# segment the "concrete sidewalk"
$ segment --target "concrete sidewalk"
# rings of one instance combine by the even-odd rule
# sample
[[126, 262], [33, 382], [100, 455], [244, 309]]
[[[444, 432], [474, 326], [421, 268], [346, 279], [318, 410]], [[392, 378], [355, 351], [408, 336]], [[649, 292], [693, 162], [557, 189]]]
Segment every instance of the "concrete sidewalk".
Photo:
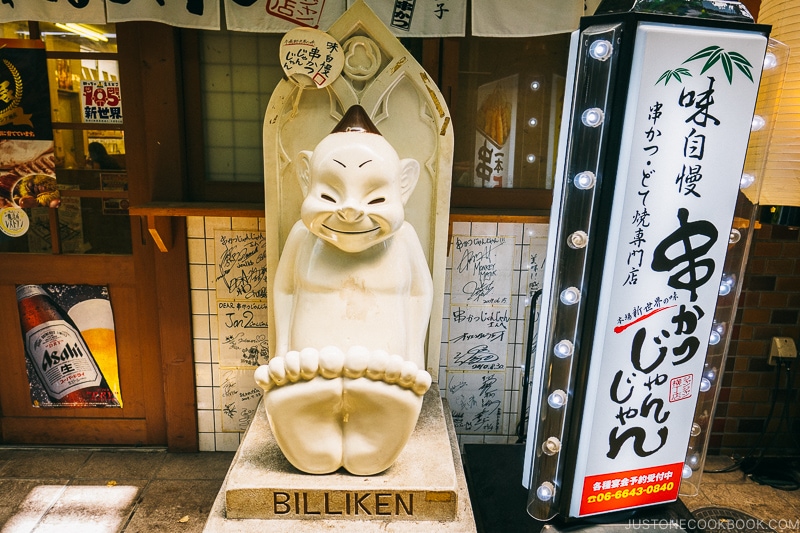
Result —
[[234, 456], [234, 452], [169, 453], [159, 449], [131, 449], [0, 447], [0, 533], [71, 533], [136, 533], [171, 532], [192, 533], [202, 531], [225, 475]]

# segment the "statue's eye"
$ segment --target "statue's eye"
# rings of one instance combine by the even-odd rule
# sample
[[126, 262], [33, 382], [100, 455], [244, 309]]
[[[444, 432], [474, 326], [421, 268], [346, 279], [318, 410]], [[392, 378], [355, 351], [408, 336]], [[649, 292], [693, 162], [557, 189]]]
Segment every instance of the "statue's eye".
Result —
[[368, 205], [373, 205], [380, 204], [385, 202], [385, 198], [381, 197], [377, 198], [376, 198], [368, 202]]
[[322, 194], [321, 197], [324, 200], [332, 203], [336, 203], [335, 199], [330, 196], [326, 194]]

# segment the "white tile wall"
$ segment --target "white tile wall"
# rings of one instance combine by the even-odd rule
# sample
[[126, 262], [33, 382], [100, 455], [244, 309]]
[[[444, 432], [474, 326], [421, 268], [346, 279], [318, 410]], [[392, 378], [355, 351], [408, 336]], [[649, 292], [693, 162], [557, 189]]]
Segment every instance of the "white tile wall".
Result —
[[[215, 273], [213, 240], [215, 229], [230, 230], [264, 230], [264, 218], [187, 217], [195, 367], [200, 451], [235, 451], [239, 444], [241, 433], [221, 432], [221, 404], [215, 291], [214, 286]], [[512, 315], [509, 327], [508, 361], [503, 399], [504, 405], [501, 434], [487, 435], [459, 435], [459, 443], [512, 443], [517, 441], [517, 427], [520, 420], [520, 384], [524, 370], [528, 307], [527, 296], [529, 237], [534, 231], [540, 234], [546, 226], [539, 224], [521, 224], [474, 222], [454, 222], [453, 234], [477, 236], [515, 235], [514, 273], [512, 291]], [[438, 379], [441, 389], [446, 382], [447, 344], [451, 265], [448, 260], [442, 341], [442, 355]]]

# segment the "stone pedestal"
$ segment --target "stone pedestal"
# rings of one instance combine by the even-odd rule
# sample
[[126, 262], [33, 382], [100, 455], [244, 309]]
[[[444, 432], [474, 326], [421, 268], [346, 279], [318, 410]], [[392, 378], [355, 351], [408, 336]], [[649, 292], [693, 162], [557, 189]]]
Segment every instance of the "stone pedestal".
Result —
[[434, 385], [425, 396], [421, 413], [414, 432], [395, 464], [384, 473], [374, 476], [354, 476], [342, 470], [328, 475], [305, 474], [291, 466], [280, 451], [270, 429], [263, 406], [259, 406], [257, 414], [241, 443], [205, 527], [205, 532], [242, 533], [254, 531], [309, 532], [313, 531], [382, 532], [439, 532], [468, 533], [476, 530], [456, 437], [449, 411]]

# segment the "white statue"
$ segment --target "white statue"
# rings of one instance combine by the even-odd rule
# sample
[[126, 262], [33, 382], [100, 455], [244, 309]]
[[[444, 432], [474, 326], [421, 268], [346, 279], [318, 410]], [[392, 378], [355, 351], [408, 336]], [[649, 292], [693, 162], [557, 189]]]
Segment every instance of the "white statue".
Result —
[[414, 429], [431, 378], [425, 369], [424, 343], [430, 315], [433, 290], [430, 271], [415, 230], [404, 218], [404, 207], [418, 180], [420, 169], [416, 159], [400, 159], [392, 146], [380, 135], [361, 106], [352, 107], [333, 132], [324, 138], [312, 152], [301, 152], [296, 163], [304, 197], [300, 220], [294, 225], [285, 243], [274, 278], [273, 300], [277, 344], [269, 364], [256, 369], [256, 381], [266, 391], [264, 401], [271, 428], [284, 455], [297, 469], [310, 473], [330, 473], [342, 467], [356, 475], [370, 475], [384, 471], [394, 463]]

